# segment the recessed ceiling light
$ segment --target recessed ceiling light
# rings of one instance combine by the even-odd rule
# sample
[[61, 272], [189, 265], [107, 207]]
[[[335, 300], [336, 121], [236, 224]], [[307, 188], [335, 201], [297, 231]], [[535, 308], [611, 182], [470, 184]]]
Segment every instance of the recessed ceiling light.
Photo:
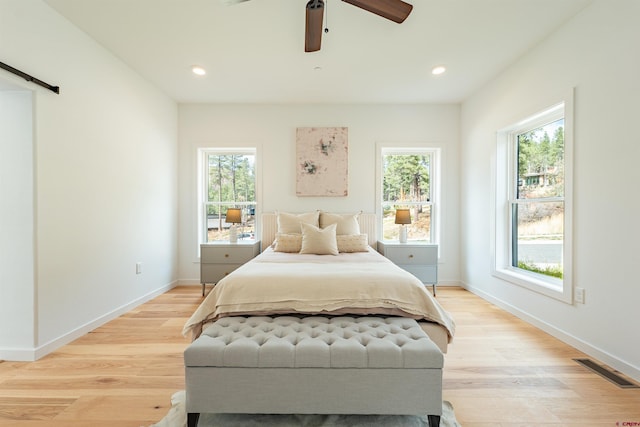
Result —
[[192, 67], [192, 72], [197, 75], [202, 76], [206, 75], [206, 71], [203, 67], [195, 65], [193, 66]]
[[446, 72], [446, 67], [442, 66], [437, 66], [432, 69], [432, 74], [435, 75], [440, 75]]

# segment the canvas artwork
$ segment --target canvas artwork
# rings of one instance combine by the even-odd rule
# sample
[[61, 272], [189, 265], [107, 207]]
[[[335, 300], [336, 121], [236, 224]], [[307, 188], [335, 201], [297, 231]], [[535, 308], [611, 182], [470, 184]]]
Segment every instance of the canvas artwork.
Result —
[[347, 196], [348, 192], [348, 127], [308, 127], [296, 129], [296, 154], [297, 166], [296, 175], [296, 196]]

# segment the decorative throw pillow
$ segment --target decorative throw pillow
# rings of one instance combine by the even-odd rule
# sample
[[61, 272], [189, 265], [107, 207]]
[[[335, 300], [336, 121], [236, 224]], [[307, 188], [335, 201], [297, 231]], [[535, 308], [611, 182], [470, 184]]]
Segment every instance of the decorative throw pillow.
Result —
[[304, 223], [313, 225], [317, 227], [319, 226], [319, 211], [297, 214], [282, 212], [278, 212], [277, 217], [278, 233], [292, 234], [293, 233], [302, 233], [300, 224]]
[[321, 212], [319, 220], [320, 228], [325, 228], [331, 224], [337, 224], [336, 235], [356, 235], [360, 233], [360, 229], [358, 219], [360, 214], [337, 214]]
[[302, 232], [302, 246], [300, 252], [302, 254], [333, 255], [338, 255], [338, 251], [336, 237], [336, 225], [333, 224], [323, 229], [307, 224], [303, 223], [301, 224]]
[[300, 252], [302, 245], [302, 234], [292, 234], [276, 233], [276, 239], [274, 243], [274, 251], [277, 252], [296, 253]]
[[338, 251], [342, 253], [364, 252], [368, 252], [369, 245], [368, 244], [368, 234], [354, 234], [352, 235], [338, 235], [336, 236]]

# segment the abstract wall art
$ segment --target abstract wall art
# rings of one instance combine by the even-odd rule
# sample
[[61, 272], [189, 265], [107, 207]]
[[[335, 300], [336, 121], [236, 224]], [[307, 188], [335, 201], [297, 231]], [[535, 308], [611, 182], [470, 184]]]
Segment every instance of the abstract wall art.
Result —
[[348, 127], [305, 127], [296, 129], [296, 196], [348, 196]]

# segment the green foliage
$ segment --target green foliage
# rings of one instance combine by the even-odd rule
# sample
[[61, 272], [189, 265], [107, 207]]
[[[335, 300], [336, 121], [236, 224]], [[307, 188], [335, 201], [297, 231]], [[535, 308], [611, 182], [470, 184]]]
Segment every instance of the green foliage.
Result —
[[540, 267], [532, 263], [528, 263], [525, 261], [518, 261], [518, 268], [519, 268], [536, 273], [558, 278], [561, 279], [563, 278], [563, 268], [559, 265], [554, 265], [550, 266]]
[[[533, 197], [563, 196], [564, 174], [564, 118], [547, 125], [517, 135], [518, 163], [518, 173], [520, 197], [526, 197], [534, 189]], [[541, 194], [540, 188], [534, 188], [543, 183], [546, 190]], [[553, 136], [549, 137], [549, 132], [553, 132]]]
[[255, 201], [255, 180], [254, 159], [254, 155], [248, 155], [226, 154], [222, 155], [210, 154], [208, 157], [209, 180], [208, 185], [208, 202], [240, 202]]
[[430, 173], [430, 156], [426, 155], [404, 155], [385, 155], [383, 160], [384, 164], [383, 187], [383, 200], [388, 201], [428, 201], [430, 197], [429, 191]]

